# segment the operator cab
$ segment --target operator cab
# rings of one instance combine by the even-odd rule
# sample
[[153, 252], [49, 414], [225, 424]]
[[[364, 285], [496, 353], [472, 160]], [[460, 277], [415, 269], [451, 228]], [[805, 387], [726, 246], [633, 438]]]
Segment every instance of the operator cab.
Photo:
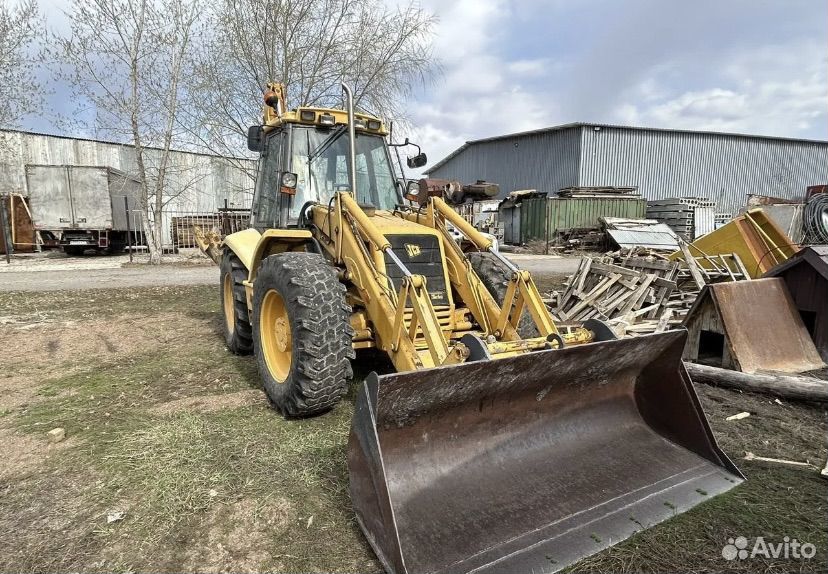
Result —
[[[328, 205], [336, 191], [349, 190], [349, 136], [347, 126], [347, 115], [343, 110], [303, 107], [284, 113], [284, 100], [277, 95], [271, 96], [270, 102], [266, 93], [264, 125], [250, 127], [248, 134], [248, 148], [260, 153], [251, 217], [251, 226], [260, 229], [293, 227], [297, 225], [302, 207], [310, 201]], [[398, 185], [385, 140], [387, 131], [379, 118], [365, 114], [356, 114], [355, 129], [356, 200], [361, 204], [383, 210], [392, 210], [403, 201], [402, 191]]]

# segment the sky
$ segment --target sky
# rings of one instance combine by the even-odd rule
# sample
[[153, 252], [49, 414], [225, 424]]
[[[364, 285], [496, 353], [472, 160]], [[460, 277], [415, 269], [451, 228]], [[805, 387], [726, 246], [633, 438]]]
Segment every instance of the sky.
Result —
[[430, 166], [468, 140], [576, 122], [620, 124], [649, 127], [708, 130], [826, 140], [828, 136], [828, 48], [825, 43], [828, 3], [824, 0], [461, 0], [457, 1], [421, 0], [422, 6], [439, 16], [435, 53], [442, 60], [443, 72], [433, 85], [417, 94], [410, 103], [413, 136], [428, 154]]
[[[576, 122], [591, 122], [666, 128], [710, 130], [826, 140], [828, 136], [828, 51], [825, 44], [828, 1], [818, 0], [421, 0], [421, 6], [438, 17], [434, 50], [443, 70], [431, 84], [415, 93], [408, 104], [412, 138], [427, 152], [431, 166], [468, 140]], [[66, 0], [40, 0], [50, 27], [65, 30]], [[56, 131], [46, 118], [29, 118], [24, 128], [47, 132]], [[58, 90], [49, 96], [52, 107], [64, 109], [71, 105], [65, 92]], [[391, 8], [398, 0], [383, 0]]]

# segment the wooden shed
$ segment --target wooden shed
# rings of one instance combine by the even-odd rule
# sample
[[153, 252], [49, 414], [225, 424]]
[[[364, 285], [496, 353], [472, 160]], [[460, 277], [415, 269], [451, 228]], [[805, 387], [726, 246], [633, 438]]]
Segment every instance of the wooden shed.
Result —
[[750, 373], [769, 371], [794, 373], [824, 368], [825, 364], [816, 349], [794, 305], [784, 281], [778, 277], [706, 285], [685, 318], [683, 324], [689, 332], [684, 352], [684, 360]]
[[779, 277], [784, 280], [802, 320], [823, 360], [828, 362], [828, 245], [813, 245], [804, 247], [791, 258], [767, 272], [766, 277]]

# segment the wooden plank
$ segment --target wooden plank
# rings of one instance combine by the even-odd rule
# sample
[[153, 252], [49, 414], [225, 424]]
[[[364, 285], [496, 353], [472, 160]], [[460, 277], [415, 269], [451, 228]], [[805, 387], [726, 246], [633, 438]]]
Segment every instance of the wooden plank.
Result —
[[706, 283], [699, 270], [695, 259], [691, 254], [686, 242], [680, 240], [679, 245], [691, 276], [699, 289], [702, 289]]
[[582, 291], [586, 279], [589, 274], [593, 261], [591, 258], [586, 258], [586, 265], [579, 279], [577, 284], [576, 291]]
[[624, 265], [631, 268], [656, 270], [665, 271], [670, 271], [675, 267], [675, 263], [670, 261], [650, 260], [640, 257], [632, 257], [625, 260]]
[[640, 273], [634, 270], [608, 263], [593, 262], [592, 267], [592, 271], [607, 275], [616, 274], [628, 277], [636, 277], [640, 275]]
[[672, 318], [673, 310], [668, 308], [664, 310], [657, 324], [655, 331], [657, 333], [663, 332], [667, 329], [669, 320]]
[[575, 287], [579, 281], [585, 274], [589, 268], [590, 258], [586, 257], [582, 258], [577, 271], [570, 278], [569, 283], [562, 297], [560, 298], [558, 307], [562, 308], [568, 301], [570, 297], [575, 290]]
[[579, 303], [568, 312], [569, 316], [573, 317], [580, 311], [597, 299], [599, 295], [603, 293], [619, 280], [621, 276], [617, 274], [614, 274], [603, 281]]
[[739, 269], [745, 280], [751, 280], [751, 276], [748, 272], [746, 267], [737, 253], [733, 253], [729, 255], [733, 258], [733, 259], [738, 269]]
[[651, 285], [657, 277], [651, 274], [646, 276], [645, 276], [634, 298], [627, 303], [629, 304], [622, 309], [622, 313], [626, 313], [640, 308], [644, 301], [648, 291]]

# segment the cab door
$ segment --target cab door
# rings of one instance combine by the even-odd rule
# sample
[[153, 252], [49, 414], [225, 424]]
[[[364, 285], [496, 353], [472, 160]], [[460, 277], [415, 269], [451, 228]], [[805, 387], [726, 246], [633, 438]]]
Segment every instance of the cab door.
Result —
[[268, 134], [266, 141], [258, 162], [255, 188], [251, 212], [251, 226], [261, 231], [272, 228], [286, 227], [282, 220], [287, 216], [286, 209], [283, 205], [285, 200], [280, 192], [280, 184], [283, 165], [285, 130], [279, 129]]

